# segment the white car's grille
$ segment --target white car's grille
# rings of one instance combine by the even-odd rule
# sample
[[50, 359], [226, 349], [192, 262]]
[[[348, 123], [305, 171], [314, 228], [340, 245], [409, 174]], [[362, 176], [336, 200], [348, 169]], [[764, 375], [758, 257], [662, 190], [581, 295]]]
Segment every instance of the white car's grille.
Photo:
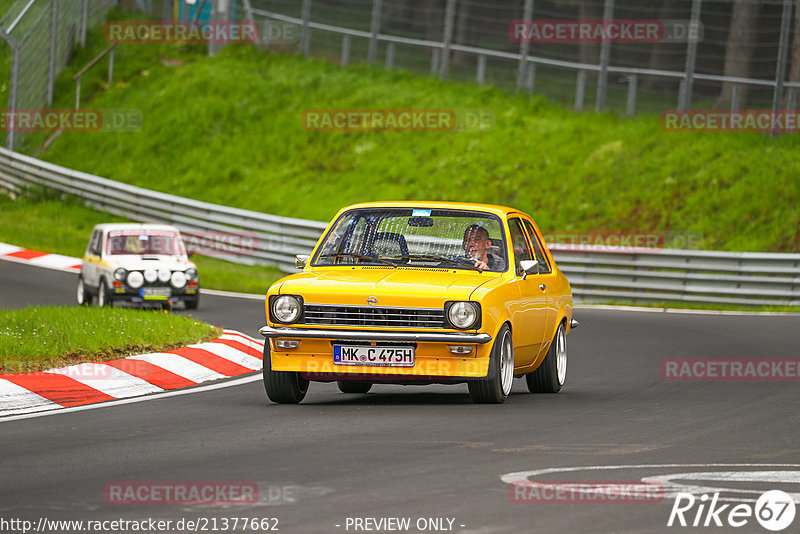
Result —
[[304, 316], [303, 323], [311, 325], [328, 325], [407, 328], [444, 328], [444, 312], [442, 308], [401, 308], [362, 306], [352, 306], [305, 304], [304, 309]]

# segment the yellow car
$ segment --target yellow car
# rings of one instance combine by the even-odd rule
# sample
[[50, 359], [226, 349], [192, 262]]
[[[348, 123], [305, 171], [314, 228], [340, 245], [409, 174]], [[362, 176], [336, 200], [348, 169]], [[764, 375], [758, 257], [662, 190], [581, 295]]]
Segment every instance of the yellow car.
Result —
[[259, 332], [266, 337], [263, 374], [267, 396], [275, 403], [299, 403], [305, 397], [310, 381], [336, 382], [343, 393], [365, 393], [376, 383], [409, 384], [466, 383], [474, 403], [502, 403], [509, 396], [514, 378], [525, 375], [530, 392], [557, 393], [565, 383], [567, 363], [567, 336], [578, 323], [572, 319], [572, 297], [569, 283], [556, 264], [531, 216], [511, 208], [491, 205], [441, 202], [376, 202], [353, 205], [338, 212], [309, 256], [297, 256], [297, 264], [303, 271], [278, 280], [269, 288], [265, 302], [267, 323]]

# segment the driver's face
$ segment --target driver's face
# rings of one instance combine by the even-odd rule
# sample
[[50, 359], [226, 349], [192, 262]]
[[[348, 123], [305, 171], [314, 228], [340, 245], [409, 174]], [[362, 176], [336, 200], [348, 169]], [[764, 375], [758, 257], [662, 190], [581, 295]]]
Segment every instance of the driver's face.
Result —
[[480, 230], [470, 230], [465, 234], [463, 242], [463, 247], [468, 257], [473, 258], [483, 258], [487, 249], [491, 246], [491, 242], [488, 238], [484, 237], [484, 233]]

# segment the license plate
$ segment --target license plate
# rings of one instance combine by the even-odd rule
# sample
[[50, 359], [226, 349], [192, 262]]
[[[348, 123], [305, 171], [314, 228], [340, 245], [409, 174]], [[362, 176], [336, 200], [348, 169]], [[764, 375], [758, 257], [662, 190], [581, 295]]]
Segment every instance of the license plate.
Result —
[[381, 366], [385, 367], [414, 367], [415, 352], [413, 347], [394, 347], [334, 345], [334, 349], [333, 360], [334, 364], [343, 365]]
[[148, 287], [140, 289], [140, 296], [147, 300], [164, 300], [168, 299], [171, 295], [171, 289], [168, 287]]

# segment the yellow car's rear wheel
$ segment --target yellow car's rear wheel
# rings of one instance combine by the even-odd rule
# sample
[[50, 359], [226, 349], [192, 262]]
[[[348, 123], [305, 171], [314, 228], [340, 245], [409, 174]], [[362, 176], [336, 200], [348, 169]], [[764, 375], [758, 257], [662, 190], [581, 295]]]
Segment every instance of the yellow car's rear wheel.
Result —
[[343, 393], [356, 394], [364, 394], [368, 392], [371, 388], [373, 384], [371, 382], [355, 381], [337, 381], [337, 385], [339, 390]]

